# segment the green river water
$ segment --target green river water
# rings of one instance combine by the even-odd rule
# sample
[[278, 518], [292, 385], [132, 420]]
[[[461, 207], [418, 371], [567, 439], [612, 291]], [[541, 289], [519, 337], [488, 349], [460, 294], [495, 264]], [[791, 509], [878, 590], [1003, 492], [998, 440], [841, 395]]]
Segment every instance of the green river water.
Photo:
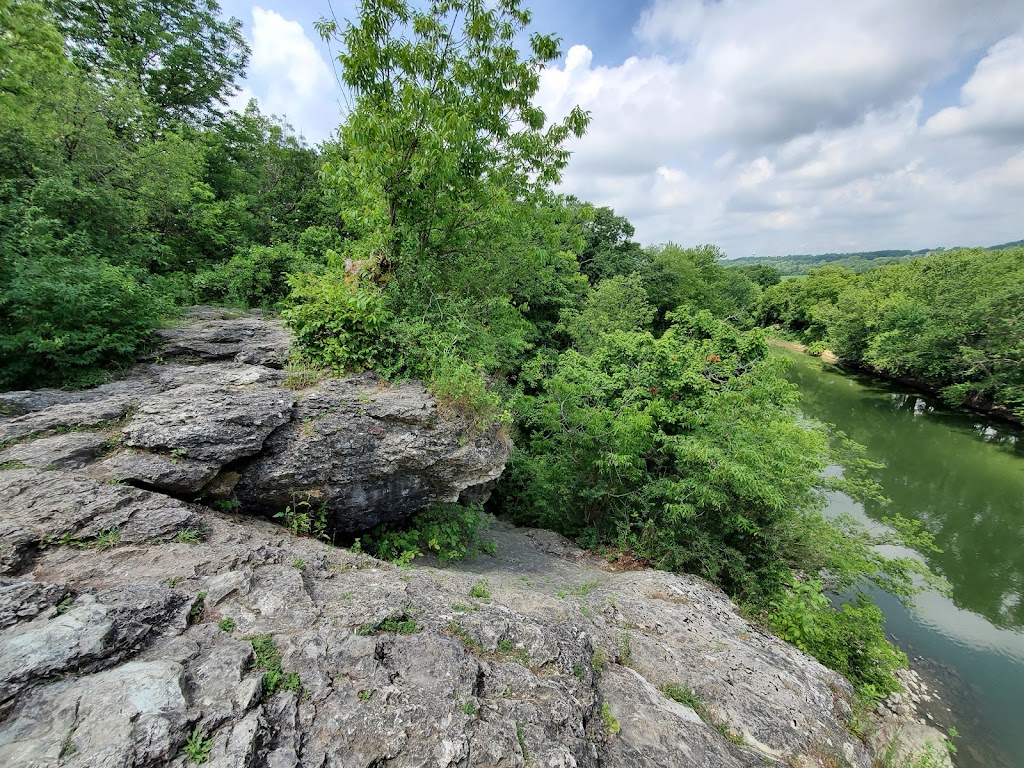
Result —
[[959, 768], [1024, 767], [1024, 432], [980, 415], [947, 411], [931, 399], [903, 388], [841, 370], [804, 355], [779, 350], [794, 362], [788, 377], [801, 389], [805, 416], [833, 424], [866, 447], [870, 457], [886, 464], [877, 477], [892, 504], [888, 511], [872, 504], [863, 507], [842, 494], [832, 494], [827, 512], [880, 520], [889, 510], [921, 521], [934, 536], [941, 553], [925, 555], [929, 566], [952, 584], [950, 598], [929, 592], [918, 597], [910, 611], [886, 595], [875, 596], [887, 618], [887, 629], [911, 658], [913, 666], [940, 684], [945, 702], [931, 709], [937, 725], [958, 727], [960, 748], [955, 760]]

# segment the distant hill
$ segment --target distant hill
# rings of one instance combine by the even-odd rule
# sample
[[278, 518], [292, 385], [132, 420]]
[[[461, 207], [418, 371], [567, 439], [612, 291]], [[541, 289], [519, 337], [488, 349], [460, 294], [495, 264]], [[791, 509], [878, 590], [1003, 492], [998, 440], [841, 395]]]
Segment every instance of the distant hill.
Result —
[[[935, 248], [915, 251], [905, 250], [884, 250], [864, 252], [813, 254], [797, 254], [778, 257], [743, 257], [719, 262], [724, 266], [734, 266], [738, 267], [758, 265], [770, 266], [784, 276], [807, 274], [810, 270], [830, 265], [845, 268], [855, 272], [863, 272], [883, 265], [909, 261], [934, 253], [953, 249]], [[999, 250], [1024, 246], [1024, 240], [1020, 240], [987, 247], [986, 250]]]

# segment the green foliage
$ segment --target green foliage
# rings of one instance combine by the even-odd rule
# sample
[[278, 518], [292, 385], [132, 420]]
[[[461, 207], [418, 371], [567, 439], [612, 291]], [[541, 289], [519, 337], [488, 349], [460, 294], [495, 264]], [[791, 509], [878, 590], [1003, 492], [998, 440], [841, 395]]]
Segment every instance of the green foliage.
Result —
[[280, 519], [287, 530], [294, 536], [307, 536], [326, 541], [330, 540], [330, 535], [327, 528], [328, 524], [328, 509], [326, 503], [322, 503], [318, 506], [314, 506], [315, 495], [305, 493], [304, 497], [297, 495], [293, 495], [292, 504], [288, 506], [281, 512], [275, 514], [273, 519]]
[[510, 0], [486, 6], [476, 2], [435, 2], [420, 10], [404, 2], [364, 2], [360, 21], [342, 26], [324, 20], [318, 25], [322, 34], [341, 43], [341, 76], [356, 102], [340, 132], [341, 148], [324, 164], [324, 175], [352, 235], [321, 275], [302, 275], [293, 280], [292, 306], [286, 315], [308, 360], [335, 370], [375, 369], [383, 375], [420, 377], [478, 425], [500, 417], [499, 401], [484, 387], [485, 373], [512, 368], [531, 343], [554, 335], [560, 310], [577, 302], [586, 285], [572, 250], [579, 241], [577, 220], [548, 190], [568, 161], [567, 139], [582, 135], [590, 118], [577, 108], [563, 122], [550, 125], [534, 103], [541, 66], [559, 56], [554, 37], [531, 35], [529, 59], [521, 59], [516, 35], [529, 23], [529, 13]]
[[175, 538], [176, 542], [192, 545], [197, 545], [201, 543], [204, 531], [198, 528], [188, 527], [179, 532]]
[[270, 247], [256, 245], [209, 270], [196, 275], [195, 284], [197, 294], [201, 302], [271, 309], [282, 303], [290, 291], [288, 276], [312, 265], [289, 244], [280, 244]]
[[615, 276], [602, 281], [588, 294], [580, 311], [569, 310], [562, 314], [568, 333], [577, 349], [586, 355], [602, 346], [604, 334], [616, 331], [636, 331], [649, 329], [654, 318], [656, 310], [651, 304], [641, 278], [635, 274], [627, 276]]
[[265, 634], [248, 638], [253, 648], [254, 654], [253, 667], [264, 672], [262, 681], [264, 694], [269, 696], [281, 691], [293, 691], [302, 692], [302, 687], [298, 674], [293, 672], [287, 673], [283, 672], [281, 666], [283, 656], [271, 635]]
[[629, 275], [637, 271], [646, 259], [641, 245], [631, 239], [635, 233], [633, 225], [624, 217], [616, 215], [612, 209], [607, 207], [593, 208], [570, 198], [570, 205], [579, 205], [581, 216], [586, 219], [582, 227], [584, 245], [577, 257], [581, 271], [594, 285], [609, 278]]
[[1024, 248], [956, 250], [874, 269], [859, 275], [834, 267], [812, 270], [805, 280], [783, 282], [764, 291], [759, 316], [763, 324], [777, 323], [799, 333], [805, 341], [822, 341], [844, 360], [863, 365], [886, 375], [908, 379], [939, 391], [948, 403], [1024, 414], [1024, 334], [1020, 333], [1019, 320], [1024, 301]]
[[608, 702], [603, 702], [601, 713], [602, 722], [608, 735], [611, 736], [618, 734], [621, 729], [620, 723], [614, 715]]
[[426, 552], [434, 553], [441, 563], [463, 560], [472, 556], [487, 543], [480, 540], [480, 533], [486, 530], [486, 519], [482, 512], [482, 506], [438, 503], [414, 515], [407, 521], [399, 525], [381, 525], [360, 538], [360, 545], [363, 550], [380, 559], [406, 564]]
[[71, 42], [70, 50], [79, 65], [99, 79], [111, 81], [135, 80], [141, 85], [147, 98], [157, 111], [161, 124], [181, 120], [198, 120], [209, 117], [237, 90], [233, 81], [243, 73], [249, 53], [238, 19], [221, 20], [219, 5], [212, 0], [145, 0], [129, 3], [99, 0], [85, 4], [68, 0], [46, 0], [63, 36]]
[[825, 435], [798, 423], [795, 390], [779, 378], [779, 363], [769, 355], [762, 335], [741, 334], [703, 312], [694, 319], [683, 319], [657, 339], [646, 333], [612, 333], [591, 357], [568, 350], [552, 365], [541, 359], [521, 376], [537, 393], [518, 395], [513, 404], [520, 430], [509, 470], [499, 490], [504, 509], [517, 519], [634, 551], [665, 569], [696, 571], [738, 593], [770, 592], [787, 578], [786, 544], [787, 523], [802, 510], [818, 510], [821, 500], [815, 489], [828, 458]]
[[232, 633], [236, 628], [236, 624], [235, 620], [229, 617], [221, 619], [218, 623], [218, 627], [223, 631], [228, 633]]
[[200, 723], [197, 724], [192, 732], [186, 739], [183, 751], [185, 758], [189, 761], [195, 764], [201, 764], [207, 762], [213, 746], [213, 738], [204, 738]]
[[56, 243], [43, 227], [25, 233], [18, 245], [0, 233], [0, 389], [11, 389], [43, 386], [78, 387], [101, 383], [111, 370], [128, 366], [149, 342], [160, 312], [160, 302], [124, 269], [112, 266], [84, 252], [61, 254], [56, 250], [73, 243]]
[[693, 709], [699, 713], [704, 710], [704, 704], [697, 694], [688, 686], [675, 683], [671, 683], [661, 686], [660, 690], [667, 696], [675, 701]]
[[478, 599], [485, 600], [490, 599], [491, 595], [488, 582], [486, 580], [475, 583], [470, 589], [469, 596]]
[[642, 272], [649, 297], [659, 311], [659, 328], [668, 325], [668, 313], [683, 310], [691, 314], [704, 310], [721, 319], [727, 319], [739, 327], [752, 325], [752, 316], [760, 291], [760, 287], [741, 271], [720, 266], [724, 253], [715, 245], [702, 245], [685, 249], [673, 243], [647, 248]]
[[393, 633], [403, 635], [415, 634], [420, 628], [416, 621], [405, 614], [397, 614], [389, 616], [377, 623], [364, 624], [357, 628], [356, 634], [362, 636], [368, 636], [383, 633]]
[[835, 609], [823, 592], [821, 583], [813, 579], [802, 581], [793, 580], [785, 593], [772, 603], [766, 618], [769, 626], [782, 637], [816, 658], [830, 668], [838, 671], [853, 683], [861, 697], [873, 702], [903, 688], [894, 674], [896, 670], [907, 666], [907, 656], [886, 638], [880, 609], [862, 596]]
[[188, 622], [192, 624], [196, 623], [202, 619], [205, 613], [205, 600], [208, 593], [204, 591], [199, 592], [190, 609], [188, 617]]

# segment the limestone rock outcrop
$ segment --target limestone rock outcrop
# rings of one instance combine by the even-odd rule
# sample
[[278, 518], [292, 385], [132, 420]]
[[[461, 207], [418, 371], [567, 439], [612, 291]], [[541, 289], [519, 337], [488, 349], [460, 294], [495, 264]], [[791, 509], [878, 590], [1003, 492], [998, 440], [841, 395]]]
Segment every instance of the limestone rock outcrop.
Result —
[[275, 514], [300, 504], [322, 512], [330, 529], [348, 534], [401, 519], [437, 501], [454, 501], [486, 491], [503, 470], [511, 446], [505, 434], [477, 432], [456, 413], [442, 413], [435, 398], [419, 383], [385, 384], [368, 375], [351, 379], [326, 379], [297, 390], [282, 367], [288, 359], [288, 335], [280, 322], [256, 313], [242, 315], [209, 308], [197, 308], [186, 325], [159, 332], [163, 343], [152, 356], [153, 362], [141, 364], [117, 381], [81, 393], [49, 390], [0, 394], [0, 451], [0, 466], [77, 470], [96, 479], [129, 484], [191, 500], [206, 496], [222, 499], [234, 493], [247, 510]]

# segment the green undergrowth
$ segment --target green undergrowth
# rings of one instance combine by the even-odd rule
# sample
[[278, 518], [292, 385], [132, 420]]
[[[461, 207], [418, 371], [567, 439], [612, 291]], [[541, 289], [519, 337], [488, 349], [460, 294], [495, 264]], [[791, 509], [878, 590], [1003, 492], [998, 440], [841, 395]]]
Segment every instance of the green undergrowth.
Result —
[[352, 550], [365, 552], [375, 557], [407, 566], [416, 558], [426, 554], [433, 554], [442, 564], [468, 559], [480, 552], [496, 555], [495, 542], [482, 540], [481, 535], [487, 530], [488, 520], [480, 504], [467, 506], [449, 503], [437, 503], [400, 524], [381, 525], [356, 540]]
[[356, 634], [360, 636], [368, 636], [386, 633], [405, 635], [415, 634], [421, 629], [415, 619], [404, 613], [399, 613], [387, 617], [379, 622], [363, 624], [356, 629]]

